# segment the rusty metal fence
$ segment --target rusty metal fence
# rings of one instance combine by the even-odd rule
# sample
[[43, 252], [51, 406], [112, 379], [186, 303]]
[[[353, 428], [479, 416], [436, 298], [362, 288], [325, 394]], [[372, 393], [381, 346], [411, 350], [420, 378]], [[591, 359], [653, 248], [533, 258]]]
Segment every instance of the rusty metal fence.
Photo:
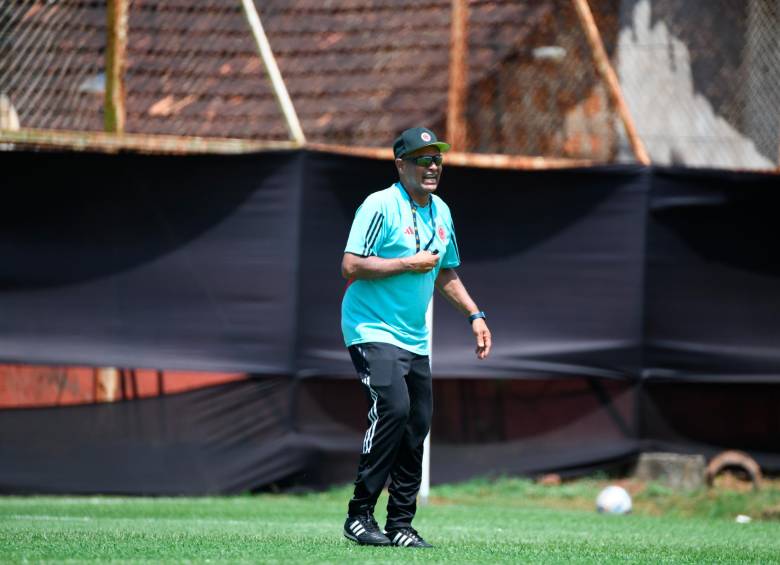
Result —
[[771, 168], [777, 165], [780, 140], [780, 2], [773, 0], [624, 0], [621, 4], [616, 50], [616, 66], [625, 96], [632, 110], [641, 137], [646, 144], [654, 162], [729, 168]]
[[[594, 162], [634, 161], [636, 157], [613, 94], [594, 60], [594, 50], [572, 0], [331, 0], [254, 0], [256, 8], [308, 142], [356, 147], [387, 147], [399, 130], [421, 122], [446, 134], [459, 127], [457, 150], [472, 153], [584, 159]], [[624, 104], [653, 163], [738, 168], [772, 168], [777, 165], [780, 136], [780, 0], [588, 0], [599, 35], [618, 80]], [[127, 0], [126, 50], [121, 73], [126, 134], [279, 142], [290, 136], [240, 0]], [[0, 3], [0, 126], [7, 140], [14, 129], [97, 132], [105, 130], [108, 40], [107, 3], [99, 0], [18, 0]], [[465, 43], [456, 46], [453, 6], [462, 8]]]
[[20, 127], [81, 130], [102, 129], [100, 115], [102, 100], [94, 95], [103, 89], [103, 65], [102, 54], [105, 48], [105, 16], [101, 24], [95, 25], [92, 21], [90, 2], [71, 2], [65, 9], [61, 3], [20, 1], [3, 3], [0, 7], [0, 95], [3, 99], [0, 123], [5, 129], [16, 129]]
[[[239, 1], [170, 0], [161, 2], [130, 0], [127, 4], [125, 57], [122, 72], [125, 131], [131, 133], [249, 139], [286, 139], [287, 134], [261, 66]], [[61, 130], [100, 131], [104, 130], [104, 99], [109, 77], [106, 68], [106, 53], [109, 30], [106, 2], [82, 0], [43, 1], [23, 0], [1, 5], [0, 13], [0, 90], [20, 127]]]

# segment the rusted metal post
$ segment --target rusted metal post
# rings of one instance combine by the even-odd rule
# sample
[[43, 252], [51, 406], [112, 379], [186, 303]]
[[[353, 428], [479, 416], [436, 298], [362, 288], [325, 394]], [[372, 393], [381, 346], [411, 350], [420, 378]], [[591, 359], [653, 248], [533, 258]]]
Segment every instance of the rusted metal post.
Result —
[[229, 139], [124, 133], [120, 136], [105, 132], [83, 132], [60, 130], [22, 129], [17, 131], [0, 130], [0, 143], [12, 143], [44, 147], [61, 147], [73, 151], [98, 150], [106, 152], [133, 151], [151, 153], [182, 154], [205, 153], [235, 154], [268, 150], [287, 150], [299, 147], [297, 143], [289, 141], [260, 141], [241, 139]]
[[[448, 165], [467, 166], [471, 167], [514, 170], [542, 170], [592, 166], [597, 164], [590, 160], [562, 158], [548, 158], [544, 157], [496, 154], [481, 154], [452, 151], [447, 154], [446, 161]], [[350, 155], [382, 160], [393, 160], [392, 148], [357, 147], [327, 144], [307, 143], [306, 147], [312, 150], [339, 154]]]
[[591, 9], [587, 0], [573, 0], [574, 5], [591, 49], [597, 71], [606, 85], [608, 93], [614, 104], [623, 123], [632, 148], [638, 161], [645, 165], [650, 165], [650, 159], [644, 145], [639, 137], [633, 120], [624, 99], [618, 79], [606, 53], [601, 36], [596, 25]]
[[[125, 128], [125, 95], [124, 78], [127, 38], [127, 0], [107, 0], [107, 28], [105, 64], [104, 125], [104, 131], [123, 135]], [[120, 382], [119, 370], [112, 367], [98, 368], [97, 375], [96, 400], [100, 402], [113, 402], [117, 400]]]
[[467, 129], [465, 116], [468, 85], [468, 0], [452, 0], [449, 75], [448, 108], [447, 115], [447, 140], [456, 151], [466, 151]]
[[242, 5], [266, 73], [272, 84], [274, 94], [285, 119], [291, 139], [302, 146], [306, 141], [299, 119], [277, 64], [267, 37], [264, 30], [253, 0], [242, 0]]
[[125, 98], [124, 75], [126, 56], [127, 34], [127, 0], [107, 0], [107, 30], [105, 63], [104, 129], [108, 132], [123, 133], [125, 129]]

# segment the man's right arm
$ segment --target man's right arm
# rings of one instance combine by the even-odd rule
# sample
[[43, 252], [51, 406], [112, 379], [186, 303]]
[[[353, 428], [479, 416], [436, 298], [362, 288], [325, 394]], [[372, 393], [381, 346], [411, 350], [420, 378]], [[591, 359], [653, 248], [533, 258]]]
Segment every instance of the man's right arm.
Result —
[[343, 256], [341, 269], [344, 279], [363, 280], [380, 279], [407, 272], [426, 273], [433, 269], [439, 260], [439, 256], [428, 251], [421, 251], [413, 256], [398, 258], [382, 258], [375, 256], [362, 256], [347, 252]]

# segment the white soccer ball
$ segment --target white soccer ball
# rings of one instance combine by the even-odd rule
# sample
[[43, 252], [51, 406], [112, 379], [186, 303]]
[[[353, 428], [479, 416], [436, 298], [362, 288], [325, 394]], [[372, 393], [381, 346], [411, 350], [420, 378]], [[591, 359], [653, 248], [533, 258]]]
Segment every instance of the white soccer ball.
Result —
[[632, 499], [626, 490], [622, 487], [613, 485], [605, 488], [599, 494], [596, 501], [596, 505], [598, 512], [614, 514], [625, 514], [631, 511], [632, 507]]

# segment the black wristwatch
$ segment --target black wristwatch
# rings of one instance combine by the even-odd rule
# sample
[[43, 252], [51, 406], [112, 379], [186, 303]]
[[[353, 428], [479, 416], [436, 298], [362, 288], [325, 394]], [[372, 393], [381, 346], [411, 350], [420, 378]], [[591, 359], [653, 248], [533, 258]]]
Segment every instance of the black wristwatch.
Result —
[[470, 324], [475, 320], [480, 318], [485, 319], [486, 319], [486, 315], [484, 311], [480, 311], [473, 314], [469, 315], [468, 319]]

